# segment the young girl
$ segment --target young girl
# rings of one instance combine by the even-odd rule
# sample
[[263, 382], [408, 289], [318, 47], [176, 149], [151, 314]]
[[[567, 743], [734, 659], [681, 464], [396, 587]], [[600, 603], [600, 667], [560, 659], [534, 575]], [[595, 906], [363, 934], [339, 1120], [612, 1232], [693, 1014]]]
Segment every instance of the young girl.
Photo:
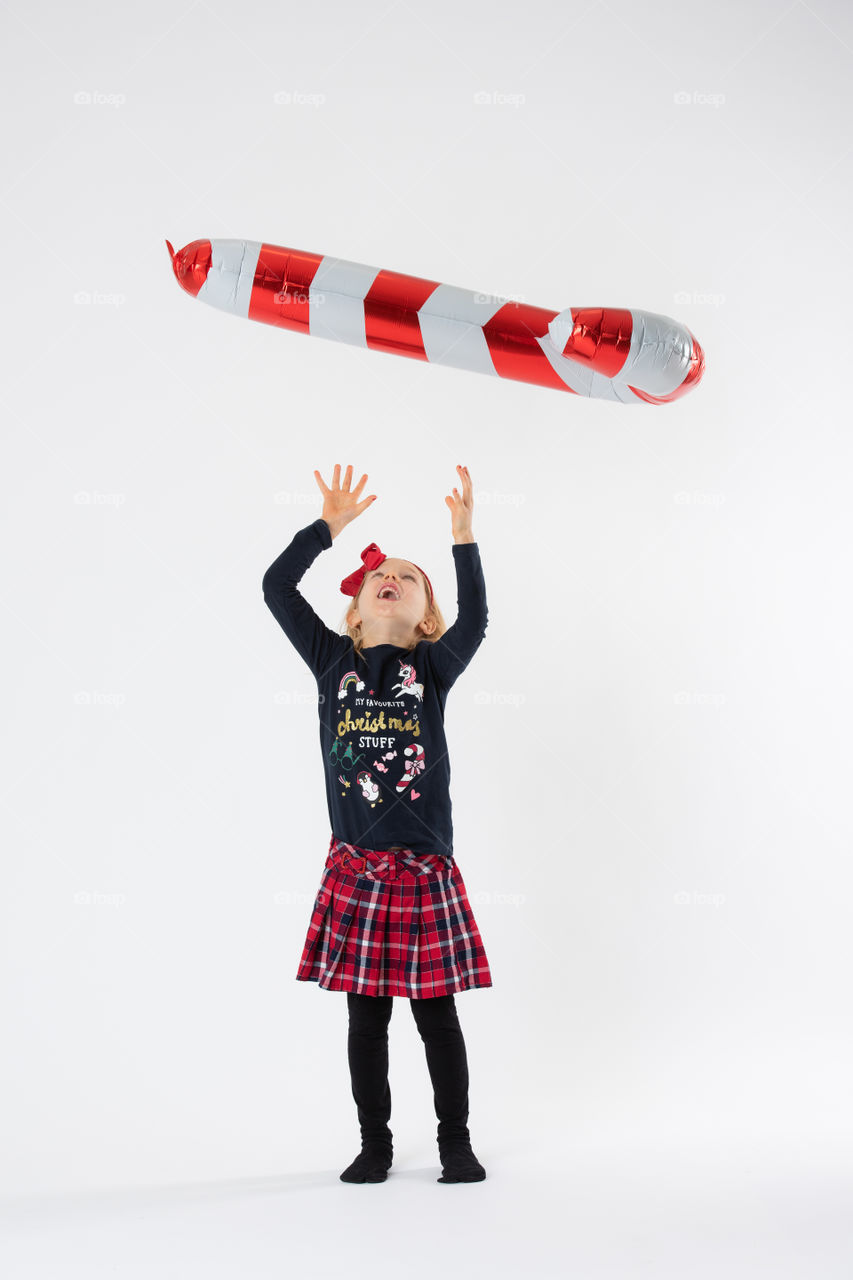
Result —
[[394, 996], [408, 996], [425, 1052], [434, 1094], [442, 1183], [480, 1181], [487, 1175], [469, 1144], [467, 1055], [454, 1000], [454, 992], [492, 985], [488, 961], [461, 874], [453, 857], [449, 755], [443, 726], [447, 693], [483, 641], [488, 617], [483, 573], [472, 529], [472, 484], [467, 468], [458, 466], [463, 491], [444, 498], [451, 512], [458, 595], [458, 620], [447, 629], [426, 573], [410, 561], [386, 556], [374, 542], [361, 552], [361, 565], [341, 582], [341, 591], [353, 600], [346, 614], [346, 635], [328, 629], [296, 587], [314, 560], [377, 496], [359, 500], [368, 475], [351, 491], [352, 465], [340, 486], [340, 465], [335, 466], [331, 489], [313, 472], [323, 495], [323, 515], [298, 533], [263, 575], [264, 601], [317, 680], [321, 746], [332, 835], [296, 978], [348, 994], [348, 1065], [361, 1133], [362, 1151], [340, 1176], [346, 1182], [384, 1182], [392, 1162], [391, 1097], [388, 1079], [388, 1029]]

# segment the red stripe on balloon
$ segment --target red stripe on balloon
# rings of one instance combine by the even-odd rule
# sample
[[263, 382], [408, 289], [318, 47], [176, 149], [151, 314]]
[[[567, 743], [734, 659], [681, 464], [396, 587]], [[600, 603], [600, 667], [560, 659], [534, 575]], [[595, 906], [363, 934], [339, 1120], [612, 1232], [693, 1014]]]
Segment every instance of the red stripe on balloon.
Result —
[[248, 314], [249, 318], [288, 329], [309, 333], [310, 308], [309, 303], [309, 289], [323, 256], [267, 244], [262, 244], [255, 273]]
[[563, 354], [599, 374], [612, 378], [622, 369], [630, 351], [633, 323], [632, 311], [621, 309], [571, 308], [573, 330], [563, 349]]
[[389, 271], [382, 270], [377, 275], [364, 300], [366, 347], [418, 359], [427, 360], [417, 313], [438, 286], [438, 282]]
[[210, 240], [198, 240], [190, 243], [176, 252], [167, 240], [174, 273], [181, 287], [191, 296], [196, 297], [207, 278], [212, 259], [212, 249]]
[[482, 328], [495, 370], [499, 376], [565, 391], [572, 391], [553, 368], [536, 340], [547, 334], [549, 324], [558, 312], [508, 300]]

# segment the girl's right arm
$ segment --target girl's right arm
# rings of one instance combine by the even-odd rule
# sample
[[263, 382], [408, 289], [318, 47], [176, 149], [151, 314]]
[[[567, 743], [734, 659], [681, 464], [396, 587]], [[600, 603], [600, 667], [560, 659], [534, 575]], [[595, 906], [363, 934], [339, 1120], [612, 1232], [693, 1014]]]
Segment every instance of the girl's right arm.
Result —
[[263, 580], [263, 592], [265, 601], [287, 636], [308, 665], [318, 680], [351, 645], [351, 640], [327, 627], [297, 589], [297, 585], [320, 551], [331, 547], [333, 538], [375, 500], [376, 494], [359, 500], [368, 475], [364, 474], [355, 489], [351, 490], [353, 467], [348, 466], [342, 486], [340, 482], [340, 464], [335, 464], [331, 489], [325, 484], [318, 470], [314, 475], [323, 496], [323, 511], [321, 517], [295, 535], [290, 544], [266, 571]]
[[332, 546], [332, 536], [328, 523], [321, 517], [295, 534], [290, 544], [268, 568], [262, 582], [264, 600], [290, 641], [318, 679], [346, 649], [350, 640], [327, 627], [298, 589], [297, 585], [320, 552]]

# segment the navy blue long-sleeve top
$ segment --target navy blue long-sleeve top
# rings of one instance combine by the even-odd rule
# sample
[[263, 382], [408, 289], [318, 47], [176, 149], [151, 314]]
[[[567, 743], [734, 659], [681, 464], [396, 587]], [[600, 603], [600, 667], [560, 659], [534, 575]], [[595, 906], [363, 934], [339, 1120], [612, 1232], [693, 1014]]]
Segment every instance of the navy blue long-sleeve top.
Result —
[[327, 627], [299, 591], [297, 585], [320, 552], [333, 546], [328, 522], [320, 518], [296, 533], [289, 545], [268, 568], [262, 581], [265, 602], [317, 681], [320, 739], [332, 835], [363, 848], [380, 851], [396, 845], [453, 859], [453, 846], [450, 761], [444, 727], [444, 711], [448, 692], [484, 639], [488, 616], [484, 579], [477, 542], [452, 544], [457, 580], [457, 620], [437, 641], [421, 639], [411, 651], [391, 644], [369, 646], [357, 656], [352, 639]]

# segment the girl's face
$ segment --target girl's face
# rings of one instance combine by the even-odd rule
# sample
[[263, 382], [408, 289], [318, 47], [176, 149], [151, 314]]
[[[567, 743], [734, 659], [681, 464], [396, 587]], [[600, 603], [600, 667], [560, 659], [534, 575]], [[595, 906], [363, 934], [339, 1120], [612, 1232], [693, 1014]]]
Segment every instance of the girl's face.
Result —
[[428, 590], [422, 575], [411, 562], [388, 556], [377, 569], [366, 572], [359, 595], [352, 611], [361, 621], [366, 646], [383, 643], [407, 643], [417, 630], [421, 635], [428, 634], [418, 626], [426, 618], [428, 607]]

